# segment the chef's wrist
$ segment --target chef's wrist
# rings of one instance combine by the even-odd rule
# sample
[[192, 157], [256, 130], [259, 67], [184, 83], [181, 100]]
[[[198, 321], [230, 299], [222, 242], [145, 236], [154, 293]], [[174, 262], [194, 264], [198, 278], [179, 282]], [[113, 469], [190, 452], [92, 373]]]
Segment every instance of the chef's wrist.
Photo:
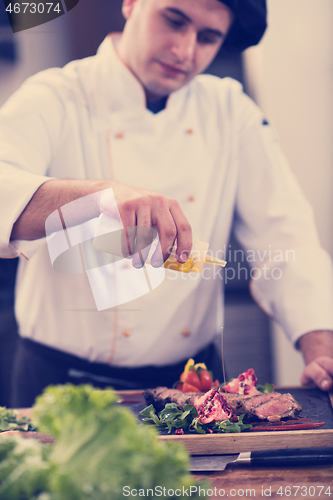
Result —
[[[110, 193], [108, 194], [107, 190], [114, 188], [115, 182], [107, 180], [103, 180], [101, 181], [94, 181], [92, 188], [92, 192], [95, 196], [93, 197], [94, 201], [94, 205], [95, 217], [97, 217], [105, 212], [104, 206], [106, 197], [110, 198]], [[111, 195], [112, 199], [115, 200], [113, 195]]]
[[312, 331], [305, 334], [297, 341], [297, 346], [301, 351], [303, 355], [304, 360], [307, 365], [320, 356], [324, 356], [333, 358], [333, 331], [327, 330], [319, 330], [315, 331]]

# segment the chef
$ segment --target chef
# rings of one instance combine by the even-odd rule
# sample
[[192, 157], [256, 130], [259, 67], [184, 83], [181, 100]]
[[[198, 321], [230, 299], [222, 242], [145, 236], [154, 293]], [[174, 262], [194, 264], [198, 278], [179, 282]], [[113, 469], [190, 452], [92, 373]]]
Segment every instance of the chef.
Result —
[[[2, 217], [0, 223], [0, 257], [20, 257], [16, 297], [16, 311], [21, 338], [16, 355], [12, 406], [29, 406], [47, 384], [71, 381], [113, 385], [117, 389], [169, 384], [176, 380], [188, 357], [208, 362], [213, 371], [220, 361], [214, 350], [223, 322], [221, 275], [213, 267], [195, 279], [170, 270], [158, 287], [135, 293], [138, 287], [134, 272], [158, 273], [176, 240], [178, 262], [185, 262], [191, 250], [193, 234], [210, 244], [210, 250], [215, 256], [227, 243], [232, 225], [244, 251], [253, 253], [251, 293], [260, 306], [280, 323], [295, 346], [302, 351], [306, 364], [301, 383], [314, 383], [326, 391], [333, 386], [333, 300], [331, 260], [319, 244], [312, 211], [295, 180], [266, 119], [236, 81], [199, 74], [211, 63], [223, 43], [227, 50], [239, 51], [259, 42], [266, 26], [265, 0], [123, 0], [123, 13], [127, 21], [122, 35], [108, 35], [94, 57], [70, 63], [62, 69], [49, 69], [29, 79], [7, 102], [0, 112], [0, 201]], [[161, 243], [148, 266], [143, 266], [135, 250], [133, 260], [119, 259], [110, 266], [89, 266], [84, 245], [75, 244], [75, 228], [95, 228], [100, 213], [119, 220], [124, 227], [155, 227]], [[45, 236], [52, 221], [76, 256], [63, 268], [56, 268]], [[95, 285], [106, 285], [115, 297], [127, 295], [109, 308], [96, 310]]]

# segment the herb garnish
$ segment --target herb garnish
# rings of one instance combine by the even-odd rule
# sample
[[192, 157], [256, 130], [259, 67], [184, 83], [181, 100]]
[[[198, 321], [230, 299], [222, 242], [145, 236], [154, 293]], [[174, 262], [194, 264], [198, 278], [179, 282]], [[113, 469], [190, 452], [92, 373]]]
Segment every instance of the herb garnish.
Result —
[[215, 421], [208, 424], [202, 424], [199, 419], [198, 413], [196, 409], [193, 405], [189, 404], [184, 405], [184, 409], [180, 410], [176, 403], [167, 403], [164, 409], [157, 414], [153, 404], [150, 405], [140, 412], [143, 418], [143, 423], [151, 425], [155, 425], [161, 430], [168, 430], [168, 434], [178, 429], [182, 429], [189, 432], [204, 434], [211, 432], [216, 433], [239, 433], [252, 427], [252, 425], [243, 423], [244, 415], [239, 416], [237, 422], [232, 422], [232, 417], [227, 420]]
[[15, 410], [9, 410], [5, 407], [0, 407], [0, 432], [3, 432], [11, 430], [28, 431], [36, 431], [36, 427], [31, 423], [31, 419], [28, 417], [22, 417], [18, 418], [18, 412]]

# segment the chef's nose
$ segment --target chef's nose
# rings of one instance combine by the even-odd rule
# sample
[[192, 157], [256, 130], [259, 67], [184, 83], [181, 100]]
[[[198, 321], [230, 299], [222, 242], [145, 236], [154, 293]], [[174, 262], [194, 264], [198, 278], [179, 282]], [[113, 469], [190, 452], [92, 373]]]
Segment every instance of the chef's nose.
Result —
[[197, 36], [195, 32], [187, 31], [189, 32], [181, 33], [177, 41], [174, 45], [172, 50], [174, 55], [176, 56], [179, 62], [185, 62], [192, 61], [194, 58], [195, 51], [197, 40]]

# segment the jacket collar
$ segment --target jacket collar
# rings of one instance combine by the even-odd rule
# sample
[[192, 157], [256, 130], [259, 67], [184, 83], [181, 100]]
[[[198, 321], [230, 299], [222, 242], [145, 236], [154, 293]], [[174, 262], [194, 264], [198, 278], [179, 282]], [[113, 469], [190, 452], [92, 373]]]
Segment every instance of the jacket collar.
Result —
[[[117, 53], [114, 44], [121, 35], [120, 33], [107, 35], [97, 51], [96, 60], [97, 65], [94, 77], [92, 83], [95, 89], [99, 89], [99, 99], [101, 108], [110, 113], [127, 111], [125, 113], [150, 113], [146, 108], [146, 99], [144, 90], [141, 84], [126, 65], [122, 62]], [[168, 110], [182, 105], [189, 93], [190, 83], [169, 95], [166, 108]]]

